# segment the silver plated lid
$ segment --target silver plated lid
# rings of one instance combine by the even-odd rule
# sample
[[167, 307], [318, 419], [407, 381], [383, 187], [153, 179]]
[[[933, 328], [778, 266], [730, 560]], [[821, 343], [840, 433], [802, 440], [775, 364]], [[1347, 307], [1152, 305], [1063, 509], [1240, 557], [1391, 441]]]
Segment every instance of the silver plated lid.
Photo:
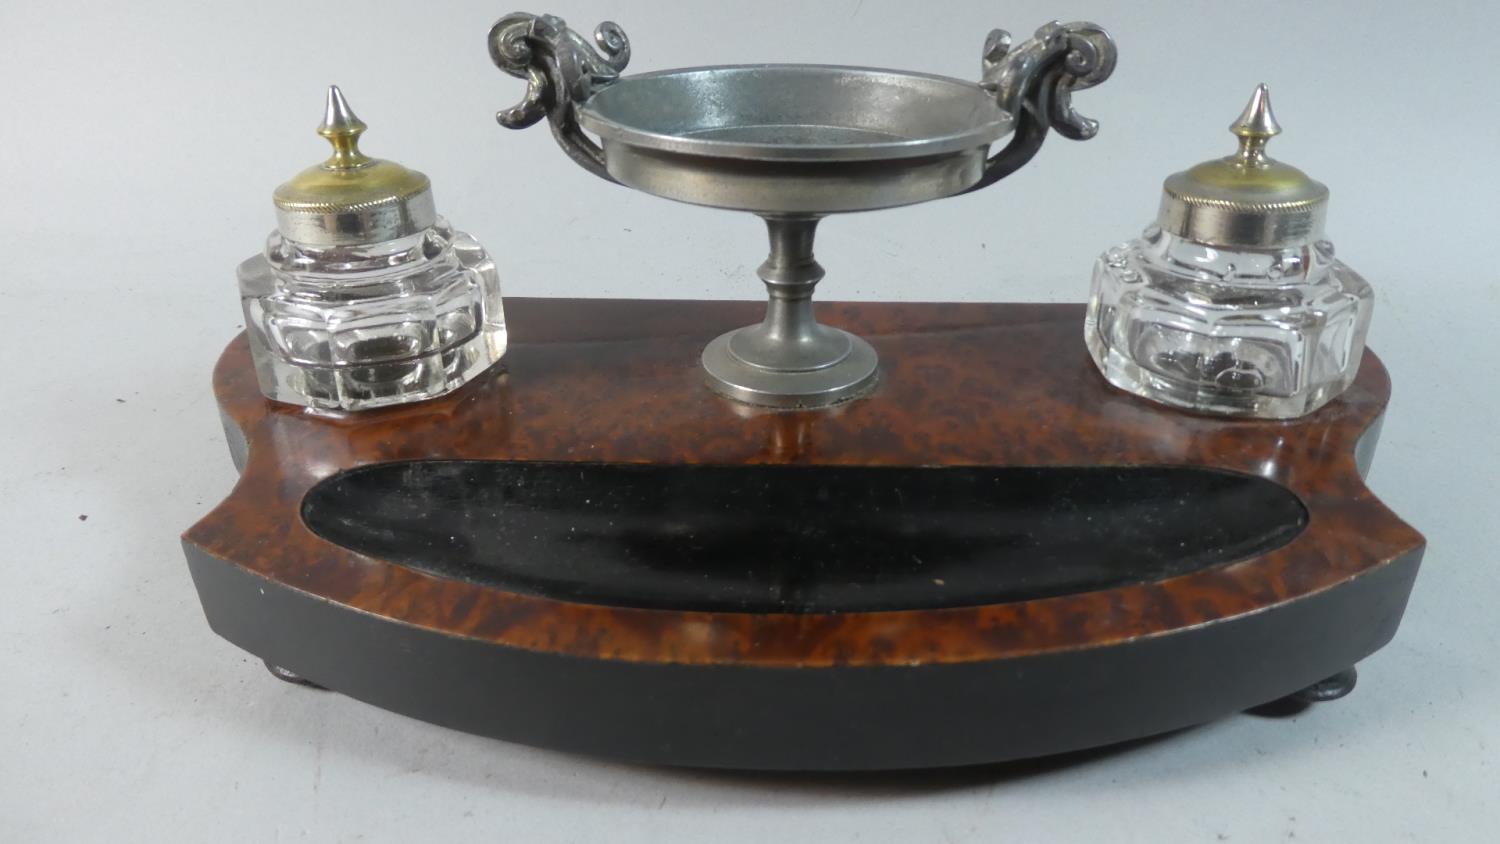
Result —
[[1239, 150], [1229, 157], [1209, 161], [1166, 178], [1157, 222], [1165, 231], [1192, 241], [1217, 246], [1273, 249], [1298, 247], [1322, 239], [1329, 191], [1326, 186], [1294, 167], [1269, 158], [1264, 151], [1268, 141], [1282, 131], [1272, 112], [1266, 85], [1259, 85], [1240, 117], [1229, 128], [1239, 138]]
[[277, 211], [277, 227], [283, 237], [301, 244], [328, 247], [380, 242], [419, 233], [437, 222], [430, 182], [426, 175], [393, 162], [367, 157], [358, 148], [358, 138], [368, 127], [352, 112], [337, 86], [329, 86], [324, 119], [317, 132], [333, 146], [333, 153], [326, 161], [306, 169], [276, 189], [273, 196]]

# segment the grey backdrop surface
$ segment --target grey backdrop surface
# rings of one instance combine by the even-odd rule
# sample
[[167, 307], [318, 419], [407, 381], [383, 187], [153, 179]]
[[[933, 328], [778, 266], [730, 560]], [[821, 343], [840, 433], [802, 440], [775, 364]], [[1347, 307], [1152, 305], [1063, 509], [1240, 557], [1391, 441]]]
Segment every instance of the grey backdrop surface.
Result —
[[206, 630], [176, 539], [234, 484], [208, 386], [210, 365], [241, 323], [232, 272], [272, 228], [270, 189], [326, 153], [313, 131], [326, 83], [338, 82], [369, 127], [364, 148], [430, 174], [441, 211], [496, 252], [508, 295], [756, 298], [764, 235], [753, 218], [672, 204], [603, 184], [564, 160], [543, 128], [505, 133], [491, 115], [519, 98], [523, 86], [490, 67], [482, 42], [490, 22], [513, 7], [489, 3], [4, 4], [0, 11], [0, 211], [4, 436], [0, 436], [0, 567], [0, 840], [429, 840], [458, 836], [520, 841], [679, 840], [1483, 841], [1499, 822], [1500, 674], [1496, 667], [1496, 425], [1500, 120], [1494, 90], [1500, 11], [1490, 2], [1373, 3], [832, 2], [636, 3], [566, 0], [550, 8], [581, 29], [612, 17], [633, 36], [635, 71], [720, 62], [801, 61], [893, 66], [977, 79], [980, 44], [993, 25], [1024, 35], [1051, 17], [1095, 19], [1115, 32], [1123, 55], [1115, 78], [1076, 101], [1104, 130], [1085, 145], [1053, 138], [1030, 166], [994, 189], [950, 201], [829, 221], [819, 237], [828, 299], [1081, 301], [1093, 255], [1149, 221], [1165, 174], [1232, 149], [1226, 129], [1256, 82], [1268, 82], [1285, 132], [1271, 150], [1331, 185], [1330, 236], [1379, 293], [1371, 341], [1391, 371], [1396, 388], [1371, 484], [1393, 509], [1429, 535], [1430, 549], [1404, 626], [1393, 644], [1365, 664], [1354, 696], [1282, 722], [1243, 715], [1114, 754], [997, 769], [856, 778], [744, 776], [636, 768], [477, 739], [275, 682], [255, 662]]

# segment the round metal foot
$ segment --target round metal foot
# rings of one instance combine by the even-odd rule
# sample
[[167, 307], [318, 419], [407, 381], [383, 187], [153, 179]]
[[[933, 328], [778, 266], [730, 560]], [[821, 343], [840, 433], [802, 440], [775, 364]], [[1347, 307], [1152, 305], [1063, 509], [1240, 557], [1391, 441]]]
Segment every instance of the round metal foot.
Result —
[[278, 679], [293, 684], [319, 690], [326, 690], [325, 688], [307, 679], [296, 673], [274, 664], [269, 661], [264, 661], [264, 665], [271, 674]]
[[1294, 693], [1291, 697], [1299, 702], [1311, 704], [1331, 701], [1344, 697], [1355, 688], [1357, 681], [1357, 671], [1354, 666]]
[[812, 408], [825, 407], [862, 396], [875, 386], [878, 357], [874, 349], [863, 339], [838, 329], [822, 326], [817, 327], [838, 341], [839, 351], [828, 363], [810, 368], [780, 368], [755, 363], [736, 354], [737, 347], [762, 327], [757, 325], [738, 329], [715, 338], [703, 351], [702, 362], [710, 388], [727, 397], [751, 404], [782, 408]]

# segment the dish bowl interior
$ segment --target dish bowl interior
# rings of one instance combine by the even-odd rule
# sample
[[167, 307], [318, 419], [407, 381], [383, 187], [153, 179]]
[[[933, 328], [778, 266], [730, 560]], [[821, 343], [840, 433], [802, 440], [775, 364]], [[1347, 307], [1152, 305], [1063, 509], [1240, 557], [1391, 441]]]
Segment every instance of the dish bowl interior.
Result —
[[715, 157], [789, 161], [870, 160], [938, 155], [987, 145], [1010, 131], [1012, 120], [979, 85], [949, 78], [891, 70], [813, 65], [760, 65], [683, 69], [626, 77], [595, 93], [579, 110], [582, 125], [605, 140], [660, 151]]

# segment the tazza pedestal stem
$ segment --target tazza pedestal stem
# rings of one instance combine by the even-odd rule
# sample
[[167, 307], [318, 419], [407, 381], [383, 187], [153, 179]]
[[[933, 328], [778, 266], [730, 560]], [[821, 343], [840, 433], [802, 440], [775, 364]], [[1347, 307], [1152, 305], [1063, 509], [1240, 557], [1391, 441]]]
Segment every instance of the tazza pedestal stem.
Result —
[[767, 288], [769, 302], [763, 322], [720, 335], [706, 347], [702, 359], [710, 387], [723, 395], [752, 404], [788, 408], [820, 408], [862, 396], [875, 385], [878, 356], [869, 344], [850, 333], [817, 323], [811, 296], [825, 272], [814, 258], [813, 245], [819, 217], [815, 215], [766, 215], [771, 252], [757, 272]]

